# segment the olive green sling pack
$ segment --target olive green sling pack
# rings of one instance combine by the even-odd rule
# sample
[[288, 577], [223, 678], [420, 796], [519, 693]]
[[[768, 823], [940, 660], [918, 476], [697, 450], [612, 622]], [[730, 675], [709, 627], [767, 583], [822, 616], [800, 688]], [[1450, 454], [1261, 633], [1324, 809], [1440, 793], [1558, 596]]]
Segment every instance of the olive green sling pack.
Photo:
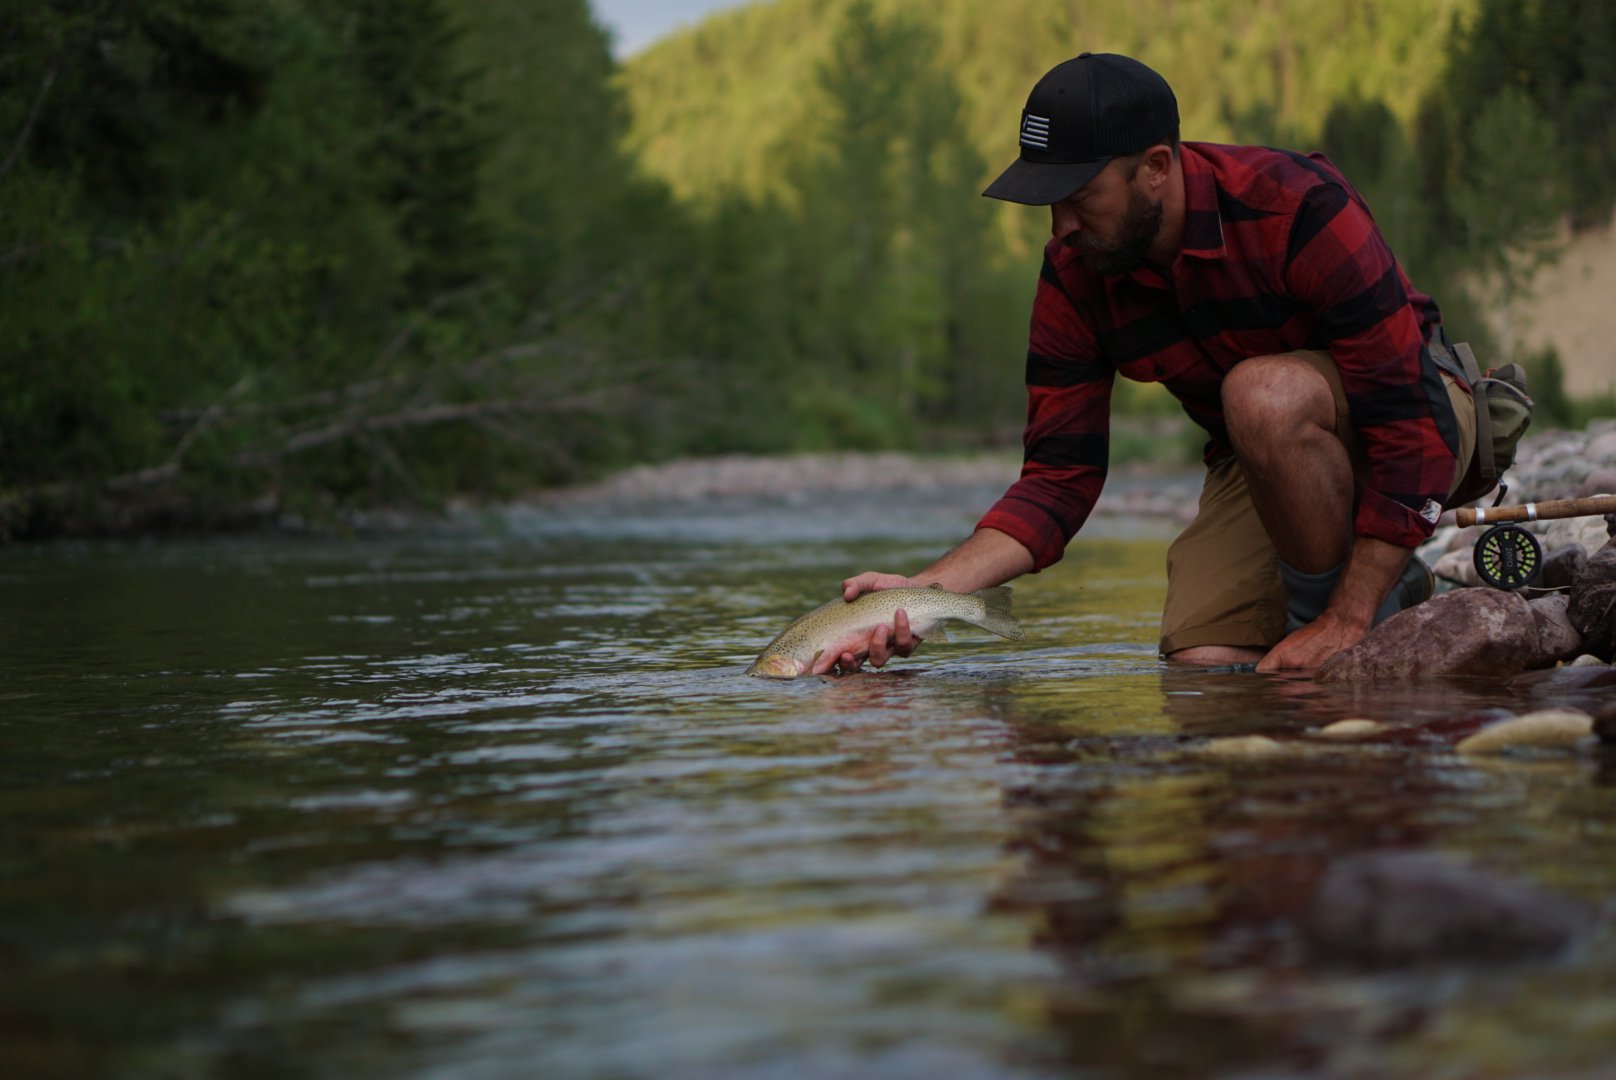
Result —
[[1461, 506], [1477, 500], [1497, 486], [1501, 475], [1514, 463], [1518, 445], [1531, 422], [1533, 402], [1528, 393], [1525, 373], [1519, 365], [1511, 363], [1482, 373], [1471, 348], [1466, 342], [1451, 345], [1451, 354], [1456, 358], [1471, 389], [1476, 410], [1476, 448], [1457, 489], [1446, 502], [1447, 507]]

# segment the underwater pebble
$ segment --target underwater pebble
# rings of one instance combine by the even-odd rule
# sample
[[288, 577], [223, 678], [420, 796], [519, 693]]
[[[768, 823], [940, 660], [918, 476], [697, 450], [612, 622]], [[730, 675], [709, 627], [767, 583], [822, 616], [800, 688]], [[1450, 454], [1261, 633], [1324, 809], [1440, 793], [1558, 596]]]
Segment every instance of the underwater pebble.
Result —
[[1587, 713], [1573, 709], [1546, 709], [1525, 714], [1491, 725], [1460, 741], [1455, 748], [1458, 753], [1465, 755], [1494, 753], [1516, 747], [1550, 748], [1575, 746], [1593, 734], [1593, 718]]
[[1198, 756], [1228, 760], [1261, 760], [1287, 756], [1289, 752], [1284, 745], [1269, 737], [1257, 735], [1217, 738], [1196, 748]]
[[1371, 965], [1406, 964], [1437, 959], [1472, 963], [1543, 958], [1557, 954], [1598, 926], [1598, 910], [1583, 900], [1493, 872], [1439, 851], [1391, 851], [1352, 854], [1333, 863], [1320, 882], [1304, 927], [1314, 950], [1328, 956]]
[[1603, 743], [1616, 745], [1616, 704], [1599, 710], [1593, 721], [1593, 727], [1594, 733]]
[[1598, 657], [1588, 654], [1584, 654], [1577, 657], [1566, 665], [1571, 667], [1608, 666], [1605, 662]]
[[1371, 736], [1387, 730], [1389, 726], [1373, 720], [1364, 718], [1348, 718], [1330, 724], [1313, 733], [1318, 737], [1337, 739], [1351, 739]]

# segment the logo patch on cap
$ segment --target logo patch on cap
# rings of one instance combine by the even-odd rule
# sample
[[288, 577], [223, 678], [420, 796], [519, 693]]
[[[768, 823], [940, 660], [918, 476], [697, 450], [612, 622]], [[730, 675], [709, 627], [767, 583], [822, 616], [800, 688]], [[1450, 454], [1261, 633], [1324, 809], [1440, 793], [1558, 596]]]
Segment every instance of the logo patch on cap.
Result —
[[1021, 127], [1020, 140], [1021, 145], [1043, 150], [1048, 149], [1050, 119], [1028, 113], [1024, 115]]

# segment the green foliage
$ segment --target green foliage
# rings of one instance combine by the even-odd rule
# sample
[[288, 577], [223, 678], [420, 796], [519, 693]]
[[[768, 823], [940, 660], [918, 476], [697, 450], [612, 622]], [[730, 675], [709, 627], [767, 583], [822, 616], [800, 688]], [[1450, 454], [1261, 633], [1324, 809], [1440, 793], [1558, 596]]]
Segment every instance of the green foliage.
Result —
[[[371, 0], [339, 10], [295, 1], [162, 0], [142, 5], [31, 6], [0, 40], [0, 112], [6, 156], [0, 160], [0, 325], [7, 355], [0, 365], [0, 534], [51, 528], [51, 518], [101, 504], [101, 515], [124, 521], [128, 502], [182, 506], [191, 518], [234, 517], [249, 503], [332, 505], [367, 499], [424, 498], [570, 477], [615, 453], [600, 417], [623, 410], [622, 366], [573, 366], [566, 351], [599, 357], [587, 330], [561, 334], [549, 309], [530, 305], [545, 282], [495, 276], [492, 265], [525, 265], [517, 243], [482, 226], [492, 214], [476, 181], [492, 140], [473, 120], [487, 85], [473, 87], [447, 12], [430, 0]], [[559, 52], [603, 52], [603, 37], [576, 2], [572, 44], [550, 42]]]
[[[508, 493], [671, 454], [853, 447], [949, 447], [1014, 440], [1024, 405], [1019, 376], [1045, 214], [975, 196], [1015, 153], [1016, 108], [1039, 73], [1082, 49], [1132, 52], [1166, 73], [1180, 97], [1185, 137], [1321, 146], [1353, 177], [1415, 281], [1438, 298], [1455, 332], [1483, 346], [1479, 308], [1505, 311], [1529, 290], [1562, 213], [1594, 221], [1616, 193], [1616, 9], [1592, 0], [1409, 0], [1322, 6], [1305, 0], [1093, 0], [1080, 5], [1028, 0], [784, 0], [730, 10], [616, 68], [586, 0], [152, 0], [9, 5], [0, 43], [0, 535], [156, 519], [227, 523], [266, 505], [314, 515], [359, 502], [434, 502], [454, 492]], [[1185, 460], [1179, 407], [1158, 387], [1118, 383], [1116, 459]], [[1556, 397], [1558, 357], [1528, 358], [1548, 412], [1575, 423], [1585, 406]]]
[[[1449, 84], [1462, 116], [1478, 116], [1495, 98], [1513, 96], [1530, 99], [1558, 159], [1558, 172], [1569, 178], [1570, 207], [1579, 223], [1603, 220], [1616, 196], [1616, 9], [1601, 0], [1484, 0], [1472, 21], [1455, 31]], [[1473, 167], [1488, 159], [1488, 149], [1471, 142], [1466, 164]]]
[[1526, 294], [1538, 269], [1557, 258], [1556, 228], [1565, 205], [1557, 184], [1560, 172], [1548, 126], [1530, 98], [1522, 91], [1509, 87], [1488, 101], [1469, 127], [1473, 160], [1489, 162], [1486, 169], [1469, 170], [1451, 195], [1454, 208], [1467, 227], [1469, 264], [1495, 299], [1503, 325], [1502, 343], [1506, 351], [1512, 346], [1511, 321], [1515, 304]]
[[865, 414], [869, 430], [858, 441], [913, 441], [909, 427], [924, 409], [951, 402], [949, 392], [963, 376], [951, 367], [964, 363], [974, 275], [985, 259], [990, 218], [983, 202], [962, 197], [983, 169], [962, 131], [961, 98], [951, 77], [935, 63], [936, 41], [922, 23], [901, 14], [881, 21], [867, 2], [848, 7], [832, 54], [815, 75], [827, 106], [810, 126], [774, 153], [800, 203], [794, 229], [800, 266], [792, 276], [800, 290], [792, 306], [800, 337], [820, 359], [801, 386], [824, 409], [859, 385], [881, 387], [881, 408], [872, 416], [866, 402], [849, 401], [835, 409], [841, 429], [849, 435], [862, 429], [854, 418]]
[[1534, 402], [1534, 423], [1541, 427], [1570, 427], [1574, 421], [1574, 407], [1566, 392], [1564, 384], [1565, 374], [1557, 350], [1550, 346], [1542, 350], [1522, 358], [1521, 362], [1528, 374], [1528, 386]]

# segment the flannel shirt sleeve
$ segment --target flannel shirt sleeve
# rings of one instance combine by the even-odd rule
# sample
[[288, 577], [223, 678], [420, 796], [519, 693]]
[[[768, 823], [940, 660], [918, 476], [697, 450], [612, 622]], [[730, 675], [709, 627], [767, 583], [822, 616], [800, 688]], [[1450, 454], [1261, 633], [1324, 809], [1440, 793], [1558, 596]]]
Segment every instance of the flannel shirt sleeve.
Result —
[[1313, 313], [1339, 371], [1353, 423], [1368, 458], [1368, 472], [1354, 523], [1355, 533], [1405, 547], [1415, 547], [1432, 534], [1436, 516], [1430, 508], [1446, 499], [1455, 473], [1458, 437], [1453, 411], [1439, 373], [1424, 346], [1423, 330], [1399, 267], [1365, 207], [1339, 184], [1321, 184], [1307, 193], [1293, 224], [1288, 251], [1287, 284], [1298, 301]]
[[1034, 303], [1026, 368], [1028, 410], [1024, 438], [1024, 462], [1020, 477], [978, 523], [977, 528], [990, 527], [1012, 536], [1032, 553], [1035, 571], [1057, 562], [1095, 504], [1107, 472], [1110, 398], [1115, 368], [1100, 356], [1093, 327], [1083, 318], [1059, 276], [1047, 249]]

